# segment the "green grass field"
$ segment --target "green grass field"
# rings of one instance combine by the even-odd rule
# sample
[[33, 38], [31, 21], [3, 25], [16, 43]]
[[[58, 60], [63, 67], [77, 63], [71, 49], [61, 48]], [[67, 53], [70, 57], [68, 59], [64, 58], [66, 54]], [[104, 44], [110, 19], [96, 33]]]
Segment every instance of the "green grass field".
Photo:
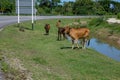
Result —
[[[57, 19], [52, 19], [54, 20], [38, 20], [36, 23], [33, 31], [29, 29], [31, 29], [31, 24], [28, 22], [25, 23], [21, 23], [21, 26], [26, 27], [25, 32], [23, 32], [19, 31], [19, 28], [15, 25], [11, 25], [7, 27], [2, 31], [0, 33], [0, 52], [1, 56], [4, 56], [6, 61], [8, 65], [13, 64], [13, 65], [16, 64], [17, 67], [17, 65], [22, 64], [22, 67], [26, 68], [28, 72], [30, 72], [33, 79], [34, 80], [120, 80], [120, 62], [115, 61], [93, 50], [89, 48], [85, 49], [75, 49], [73, 50], [69, 47], [71, 47], [71, 42], [67, 40], [59, 41], [57, 41], [57, 29], [55, 25]], [[16, 72], [15, 74], [14, 70], [10, 70], [10, 69], [14, 69], [19, 71], [18, 69], [14, 68], [15, 66], [11, 66], [9, 69], [5, 66], [3, 64], [3, 70], [7, 73], [11, 71], [13, 71], [11, 73], [16, 76], [17, 74]], [[50, 33], [49, 35], [45, 35], [44, 26], [47, 22], [48, 23], [51, 25]], [[74, 19], [61, 19], [62, 21], [62, 25], [66, 25], [76, 20]], [[20, 76], [18, 76], [13, 80], [22, 80]], [[13, 63], [17, 60], [16, 63]], [[90, 20], [88, 19], [87, 19], [88, 21]], [[81, 19], [84, 20], [86, 19]]]

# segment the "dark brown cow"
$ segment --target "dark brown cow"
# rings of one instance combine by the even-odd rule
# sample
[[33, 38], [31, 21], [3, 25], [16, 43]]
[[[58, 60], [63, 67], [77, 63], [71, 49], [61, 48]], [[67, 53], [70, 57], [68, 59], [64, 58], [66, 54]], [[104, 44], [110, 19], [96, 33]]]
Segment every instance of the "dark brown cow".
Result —
[[65, 38], [65, 32], [64, 34], [65, 28], [63, 27], [58, 27], [58, 39], [56, 40], [61, 40], [62, 39], [62, 35], [64, 40]]
[[49, 36], [50, 25], [51, 24], [45, 24], [44, 28], [47, 36], [48, 34]]
[[82, 39], [83, 40], [82, 45], [83, 43], [83, 48], [85, 48], [85, 45], [88, 40], [88, 46], [90, 41], [89, 38], [90, 30], [87, 28], [71, 28], [68, 26], [66, 27], [65, 28], [65, 33], [72, 38], [72, 49], [74, 49], [75, 42], [76, 44], [79, 49], [79, 44], [78, 46], [79, 39]]
[[65, 31], [64, 27], [61, 27], [61, 20], [59, 20], [56, 22], [56, 26], [58, 29], [58, 36], [57, 40], [62, 40], [62, 35], [64, 40], [65, 38], [65, 36], [64, 29]]

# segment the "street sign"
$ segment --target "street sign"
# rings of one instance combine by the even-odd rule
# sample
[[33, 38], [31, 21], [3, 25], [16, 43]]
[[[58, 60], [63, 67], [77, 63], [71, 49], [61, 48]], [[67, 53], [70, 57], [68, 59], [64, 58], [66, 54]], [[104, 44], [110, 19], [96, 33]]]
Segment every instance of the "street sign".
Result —
[[[32, 0], [21, 0], [16, 0], [16, 14], [18, 14], [18, 7], [19, 7], [19, 9], [20, 14], [32, 14], [31, 11], [32, 13], [32, 7], [31, 9], [32, 5]], [[33, 0], [33, 14], [36, 14], [35, 13], [35, 0]], [[18, 5], [18, 1], [19, 1], [19, 6]]]

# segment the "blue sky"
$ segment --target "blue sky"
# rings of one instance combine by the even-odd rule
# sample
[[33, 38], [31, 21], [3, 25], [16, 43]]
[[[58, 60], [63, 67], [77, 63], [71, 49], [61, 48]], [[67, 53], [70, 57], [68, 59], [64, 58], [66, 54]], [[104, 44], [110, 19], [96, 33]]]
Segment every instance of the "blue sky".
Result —
[[61, 2], [65, 2], [74, 1], [76, 0], [61, 0]]
[[113, 0], [116, 1], [120, 2], [120, 0]]

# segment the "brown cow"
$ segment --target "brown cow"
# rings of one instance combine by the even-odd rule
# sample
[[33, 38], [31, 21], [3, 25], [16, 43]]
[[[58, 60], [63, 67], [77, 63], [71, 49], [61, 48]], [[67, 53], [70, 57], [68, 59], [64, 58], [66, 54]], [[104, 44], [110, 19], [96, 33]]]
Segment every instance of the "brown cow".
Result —
[[65, 28], [65, 34], [66, 34], [71, 37], [72, 41], [72, 49], [74, 49], [75, 42], [78, 48], [79, 48], [78, 42], [79, 44], [79, 39], [82, 39], [83, 40], [82, 45], [83, 43], [83, 48], [85, 48], [85, 45], [88, 40], [88, 46], [90, 42], [91, 41], [87, 39], [89, 39], [89, 35], [90, 31], [88, 28], [71, 28], [68, 26], [66, 27]]
[[46, 32], [46, 35], [49, 35], [50, 25], [51, 24], [45, 24], [44, 28]]
[[56, 23], [56, 27], [59, 28], [61, 24], [61, 20], [58, 20]]
[[64, 29], [65, 31], [64, 27], [61, 27], [61, 20], [59, 20], [56, 22], [56, 26], [58, 29], [58, 36], [57, 40], [61, 40], [61, 39], [63, 35], [63, 39], [65, 39], [65, 36]]
[[61, 40], [61, 39], [63, 35], [63, 39], [65, 39], [65, 31], [64, 33], [65, 29], [64, 27], [58, 27], [58, 39], [56, 40]]

